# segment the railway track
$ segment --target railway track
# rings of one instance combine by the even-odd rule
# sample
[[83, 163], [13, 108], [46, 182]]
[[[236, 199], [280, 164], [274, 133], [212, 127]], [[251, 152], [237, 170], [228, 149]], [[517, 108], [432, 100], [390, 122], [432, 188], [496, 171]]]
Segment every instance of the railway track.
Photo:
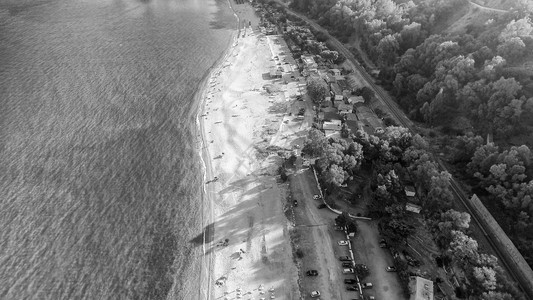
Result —
[[[374, 78], [369, 75], [364, 67], [362, 67], [352, 53], [341, 43], [326, 30], [312, 20], [303, 15], [290, 10], [283, 2], [277, 1], [286, 7], [287, 12], [305, 21], [316, 30], [324, 33], [328, 37], [330, 42], [336, 47], [338, 52], [343, 54], [353, 69], [358, 71], [370, 87], [375, 91], [376, 95], [387, 108], [400, 125], [407, 128], [414, 133], [418, 133], [419, 131], [414, 123], [408, 119], [389, 95], [379, 86], [374, 82]], [[530, 294], [524, 288], [521, 280], [497, 246], [491, 235], [487, 234], [487, 230], [479, 220], [480, 217], [474, 212], [469, 201], [464, 193], [453, 177], [450, 180], [450, 186], [455, 196], [460, 202], [464, 208], [471, 216], [482, 233], [484, 238], [490, 246], [507, 272], [515, 282], [519, 283], [519, 287], [525, 296], [531, 298]], [[442, 171], [446, 171], [447, 169], [439, 158], [432, 154], [433, 158], [437, 163]]]

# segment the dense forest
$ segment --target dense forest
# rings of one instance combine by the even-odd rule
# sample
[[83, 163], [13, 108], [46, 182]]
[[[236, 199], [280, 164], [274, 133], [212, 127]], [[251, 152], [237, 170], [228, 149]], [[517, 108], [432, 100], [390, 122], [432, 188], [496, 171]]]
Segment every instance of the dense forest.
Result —
[[[500, 1], [498, 9], [485, 8], [464, 0], [416, 0], [412, 1], [372, 0], [292, 0], [290, 7], [315, 19], [343, 42], [363, 50], [379, 70], [379, 81], [386, 88], [412, 120], [425, 124], [427, 128], [447, 135], [448, 162], [458, 170], [458, 174], [480, 195], [528, 262], [533, 267], [533, 170], [530, 148], [533, 142], [533, 24], [531, 20], [533, 0]], [[332, 166], [322, 165], [325, 182], [338, 184], [351, 174], [360, 162], [359, 148], [352, 145], [333, 146], [337, 149], [344, 149], [342, 160]], [[429, 197], [442, 213], [448, 208], [449, 194], [441, 197]], [[419, 177], [428, 185], [442, 183], [441, 177], [447, 175], [434, 173]], [[366, 159], [372, 148], [359, 141]], [[420, 167], [409, 171], [420, 172], [431, 163], [428, 158]], [[486, 135], [493, 136], [496, 143], [486, 143]], [[443, 190], [428, 188], [428, 196], [431, 190]]]
[[474, 128], [476, 132], [482, 134], [492, 133], [496, 138], [528, 132], [528, 117], [533, 111], [533, 52], [533, 25], [530, 19], [533, 4], [527, 0], [515, 1], [513, 10], [507, 13], [495, 12], [489, 16], [480, 14], [480, 21], [467, 24], [450, 32], [446, 31], [457, 12], [470, 5], [467, 0], [422, 0], [397, 3], [391, 0], [293, 0], [291, 8], [304, 12], [317, 20], [343, 41], [355, 38], [359, 41], [360, 46], [380, 69], [380, 78], [397, 98], [398, 102], [413, 120], [425, 122], [433, 126], [453, 124], [460, 129]]

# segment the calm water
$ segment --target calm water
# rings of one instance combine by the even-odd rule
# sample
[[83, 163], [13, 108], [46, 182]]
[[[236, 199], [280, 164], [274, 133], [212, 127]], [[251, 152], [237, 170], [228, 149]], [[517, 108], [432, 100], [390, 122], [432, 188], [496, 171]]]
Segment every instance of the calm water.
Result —
[[2, 0], [0, 6], [0, 299], [165, 299], [194, 299], [198, 293], [198, 260], [202, 249], [188, 242], [201, 232], [201, 172], [196, 141], [195, 114], [198, 106], [191, 99], [202, 78], [228, 45], [235, 20], [225, 0]]

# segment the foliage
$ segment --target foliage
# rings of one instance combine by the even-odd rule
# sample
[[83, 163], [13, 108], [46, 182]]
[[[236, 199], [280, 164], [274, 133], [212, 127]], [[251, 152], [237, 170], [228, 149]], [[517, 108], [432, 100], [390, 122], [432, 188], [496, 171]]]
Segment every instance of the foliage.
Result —
[[336, 217], [335, 222], [338, 226], [345, 227], [348, 233], [357, 233], [357, 225], [356, 221], [352, 218], [345, 212], [342, 213], [342, 214]]
[[478, 243], [473, 239], [460, 231], [452, 230], [451, 233], [451, 240], [448, 253], [458, 261], [464, 266], [472, 263], [476, 261], [478, 253]]
[[314, 77], [309, 77], [307, 81], [307, 89], [312, 101], [318, 105], [320, 105], [325, 98], [329, 91], [329, 89], [326, 83], [323, 79]]
[[356, 264], [354, 267], [355, 274], [359, 277], [360, 280], [365, 278], [366, 277], [370, 274], [370, 272], [367, 266], [362, 264]]

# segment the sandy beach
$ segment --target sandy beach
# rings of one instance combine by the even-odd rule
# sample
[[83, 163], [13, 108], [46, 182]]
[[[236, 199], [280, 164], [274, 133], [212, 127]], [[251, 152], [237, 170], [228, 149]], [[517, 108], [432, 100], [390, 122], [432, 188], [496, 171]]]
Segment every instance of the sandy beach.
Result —
[[205, 176], [204, 223], [204, 259], [201, 278], [204, 291], [200, 291], [200, 299], [258, 299], [262, 298], [291, 299], [300, 298], [297, 281], [298, 270], [294, 262], [289, 235], [290, 222], [285, 215], [288, 189], [287, 184], [279, 182], [278, 169], [281, 159], [271, 146], [287, 146], [295, 141], [296, 136], [287, 136], [287, 131], [282, 135], [281, 129], [290, 98], [298, 92], [298, 82], [283, 83], [269, 78], [270, 67], [275, 65], [274, 56], [278, 56], [275, 37], [267, 37], [257, 32], [258, 20], [249, 4], [233, 6], [236, 12], [247, 25], [251, 22], [252, 26], [242, 31], [218, 66], [212, 72], [201, 95], [204, 107], [199, 116], [202, 138], [203, 161], [206, 168]]

